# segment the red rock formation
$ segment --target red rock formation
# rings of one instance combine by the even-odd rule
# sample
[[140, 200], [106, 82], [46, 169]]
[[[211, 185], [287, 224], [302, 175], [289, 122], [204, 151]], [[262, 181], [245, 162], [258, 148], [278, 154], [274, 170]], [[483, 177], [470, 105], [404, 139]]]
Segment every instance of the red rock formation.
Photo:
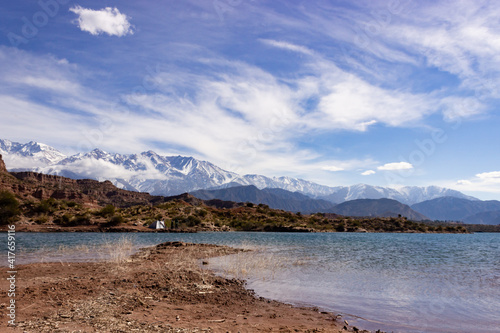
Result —
[[0, 153], [0, 173], [8, 172], [6, 167], [5, 163], [2, 158], [2, 156]]

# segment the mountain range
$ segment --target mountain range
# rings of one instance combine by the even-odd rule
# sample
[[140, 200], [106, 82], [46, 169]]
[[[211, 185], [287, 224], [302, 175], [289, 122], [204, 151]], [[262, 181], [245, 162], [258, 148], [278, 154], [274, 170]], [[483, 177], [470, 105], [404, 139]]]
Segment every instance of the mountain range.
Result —
[[340, 204], [335, 204], [325, 200], [317, 199], [313, 199], [297, 192], [292, 192], [280, 189], [267, 188], [260, 190], [252, 185], [250, 186], [239, 186], [226, 189], [210, 190], [200, 190], [189, 193], [198, 198], [204, 200], [218, 199], [223, 200], [240, 202], [263, 203], [274, 209], [281, 209], [294, 212], [311, 213], [322, 212], [348, 216], [371, 217], [377, 216], [382, 217], [393, 217], [404, 216], [411, 220], [419, 221], [428, 219], [426, 216], [413, 210], [407, 205], [401, 203], [395, 200], [383, 198], [379, 199], [359, 199], [347, 201]]
[[489, 224], [500, 224], [500, 201], [493, 200], [485, 201], [473, 201], [460, 198], [450, 197], [444, 197], [426, 201], [412, 205], [411, 208], [425, 215], [434, 220], [443, 220], [462, 221], [466, 223]]
[[218, 189], [246, 185], [253, 185], [260, 189], [269, 188], [276, 188], [303, 194], [315, 199], [321, 199], [335, 203], [358, 199], [369, 199], [390, 198], [409, 205], [445, 196], [449, 196], [473, 200], [477, 200], [460, 192], [435, 186], [424, 187], [408, 186], [397, 189], [363, 184], [331, 187], [318, 184], [305, 180], [288, 177], [268, 177], [260, 175], [241, 175], [221, 168], [209, 162], [198, 160], [192, 157], [174, 156], [162, 156], [152, 151], [129, 155], [108, 153], [98, 149], [85, 153], [68, 156], [45, 144], [34, 142], [23, 144], [0, 139], [0, 151], [11, 171], [30, 171], [63, 176], [70, 178], [86, 178], [98, 180], [109, 180], [119, 188], [167, 196], [204, 189]]
[[[45, 144], [32, 141], [25, 144], [0, 139], [0, 154], [3, 154], [10, 171], [31, 171], [77, 179], [109, 180], [116, 186], [123, 189], [148, 193], [152, 195], [171, 196], [188, 192], [192, 193], [198, 191], [197, 195], [207, 198], [211, 197], [224, 200], [232, 200], [238, 197], [234, 193], [238, 187], [253, 187], [255, 201], [282, 203], [276, 208], [299, 211], [333, 211], [328, 208], [344, 202], [361, 199], [391, 199], [410, 206], [419, 213], [432, 219], [435, 215], [426, 213], [424, 208], [412, 205], [445, 197], [450, 197], [465, 200], [469, 202], [482, 202], [455, 190], [433, 186], [423, 187], [409, 186], [398, 188], [381, 187], [362, 184], [330, 187], [305, 180], [288, 177], [269, 177], [255, 174], [241, 175], [221, 168], [207, 161], [202, 161], [192, 157], [176, 156], [162, 156], [151, 150], [137, 154], [122, 154], [110, 153], [97, 149], [87, 153], [79, 153], [68, 157], [56, 149]], [[446, 215], [446, 220], [456, 220], [450, 215]], [[205, 191], [219, 191], [217, 195]], [[490, 214], [489, 222], [496, 215]], [[484, 213], [489, 211], [479, 211], [474, 214]]]
[[335, 206], [333, 203], [319, 199], [314, 199], [298, 192], [291, 192], [286, 190], [274, 188], [265, 188], [261, 190], [252, 184], [247, 186], [236, 186], [223, 189], [209, 190], [198, 190], [189, 193], [200, 199], [205, 200], [218, 199], [226, 201], [243, 202], [250, 202], [256, 204], [260, 203], [265, 204], [274, 209], [280, 209], [293, 212], [311, 213], [322, 212], [329, 212]]

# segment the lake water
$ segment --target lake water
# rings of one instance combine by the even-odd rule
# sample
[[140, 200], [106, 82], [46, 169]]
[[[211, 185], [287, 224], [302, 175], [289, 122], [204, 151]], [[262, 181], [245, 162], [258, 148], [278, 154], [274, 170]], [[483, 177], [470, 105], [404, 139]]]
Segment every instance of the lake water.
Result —
[[[124, 237], [132, 242], [135, 248], [176, 240], [191, 242], [220, 244], [254, 249], [255, 251], [210, 260], [210, 267], [220, 274], [231, 275], [247, 279], [249, 288], [254, 289], [258, 295], [300, 305], [307, 305], [341, 314], [352, 324], [364, 329], [400, 332], [500, 332], [500, 234], [480, 234], [456, 235], [452, 234], [326, 233], [241, 233], [156, 234], [144, 233], [135, 234], [63, 233], [16, 233], [18, 263], [46, 261], [102, 259], [108, 254], [102, 253], [106, 246]], [[6, 263], [5, 255], [0, 260]]]

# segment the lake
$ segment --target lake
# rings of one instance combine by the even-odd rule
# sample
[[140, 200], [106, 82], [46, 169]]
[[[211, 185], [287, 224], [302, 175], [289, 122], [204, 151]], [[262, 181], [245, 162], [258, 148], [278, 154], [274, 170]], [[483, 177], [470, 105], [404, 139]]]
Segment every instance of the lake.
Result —
[[[210, 260], [210, 268], [221, 274], [247, 279], [249, 288], [255, 290], [258, 295], [294, 304], [313, 306], [340, 314], [352, 324], [364, 329], [400, 332], [500, 332], [500, 234], [402, 234], [380, 233], [268, 233], [233, 232], [225, 233], [170, 234], [162, 233], [17, 233], [17, 264], [44, 261], [93, 260], [105, 259], [112, 251], [110, 245], [124, 237], [132, 243], [135, 249], [168, 241], [180, 241], [217, 244], [248, 248], [255, 251]], [[0, 261], [8, 263], [4, 254]]]

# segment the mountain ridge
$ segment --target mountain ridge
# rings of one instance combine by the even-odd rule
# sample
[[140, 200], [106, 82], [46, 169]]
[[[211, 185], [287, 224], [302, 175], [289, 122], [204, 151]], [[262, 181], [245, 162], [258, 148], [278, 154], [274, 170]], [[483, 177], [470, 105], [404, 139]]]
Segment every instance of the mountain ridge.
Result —
[[433, 220], [448, 220], [459, 221], [478, 224], [497, 224], [500, 208], [500, 201], [493, 200], [483, 201], [473, 201], [465, 199], [450, 197], [443, 197], [425, 201], [412, 205], [411, 208], [418, 212], [427, 216]]
[[190, 194], [201, 199], [206, 200], [218, 199], [227, 201], [244, 202], [249, 202], [255, 204], [265, 204], [274, 209], [281, 209], [286, 211], [308, 213], [327, 212], [334, 207], [334, 204], [323, 200], [313, 199], [298, 192], [292, 192], [281, 189], [273, 189], [269, 188], [259, 189], [253, 185], [241, 186], [224, 189], [210, 190], [201, 190], [190, 192]]
[[[396, 200], [408, 205], [427, 200], [449, 195], [472, 200], [478, 200], [457, 191], [434, 186], [422, 187], [405, 187], [398, 189], [362, 184], [332, 187], [318, 184], [306, 180], [287, 177], [269, 177], [255, 174], [241, 175], [221, 168], [207, 161], [198, 160], [192, 157], [180, 156], [162, 156], [151, 150], [136, 154], [116, 154], [97, 149], [87, 153], [79, 153], [68, 157], [50, 146], [34, 142], [23, 144], [0, 139], [0, 152], [10, 158], [11, 171], [30, 171], [63, 176], [75, 179], [109, 180], [116, 186], [123, 189], [149, 193], [153, 195], [171, 196], [203, 189], [217, 189], [238, 186], [253, 185], [260, 189], [267, 188], [276, 188], [303, 194], [315, 199], [322, 199], [336, 204], [355, 199], [374, 199], [387, 198]], [[39, 166], [33, 166], [33, 162], [38, 162]], [[29, 160], [25, 164], [24, 159]]]
[[414, 210], [409, 206], [392, 199], [381, 198], [379, 199], [358, 199], [344, 202], [337, 205], [333, 208], [332, 212], [341, 215], [347, 216], [370, 217], [394, 217], [403, 216], [411, 220], [417, 221], [428, 220], [428, 218], [422, 214]]

